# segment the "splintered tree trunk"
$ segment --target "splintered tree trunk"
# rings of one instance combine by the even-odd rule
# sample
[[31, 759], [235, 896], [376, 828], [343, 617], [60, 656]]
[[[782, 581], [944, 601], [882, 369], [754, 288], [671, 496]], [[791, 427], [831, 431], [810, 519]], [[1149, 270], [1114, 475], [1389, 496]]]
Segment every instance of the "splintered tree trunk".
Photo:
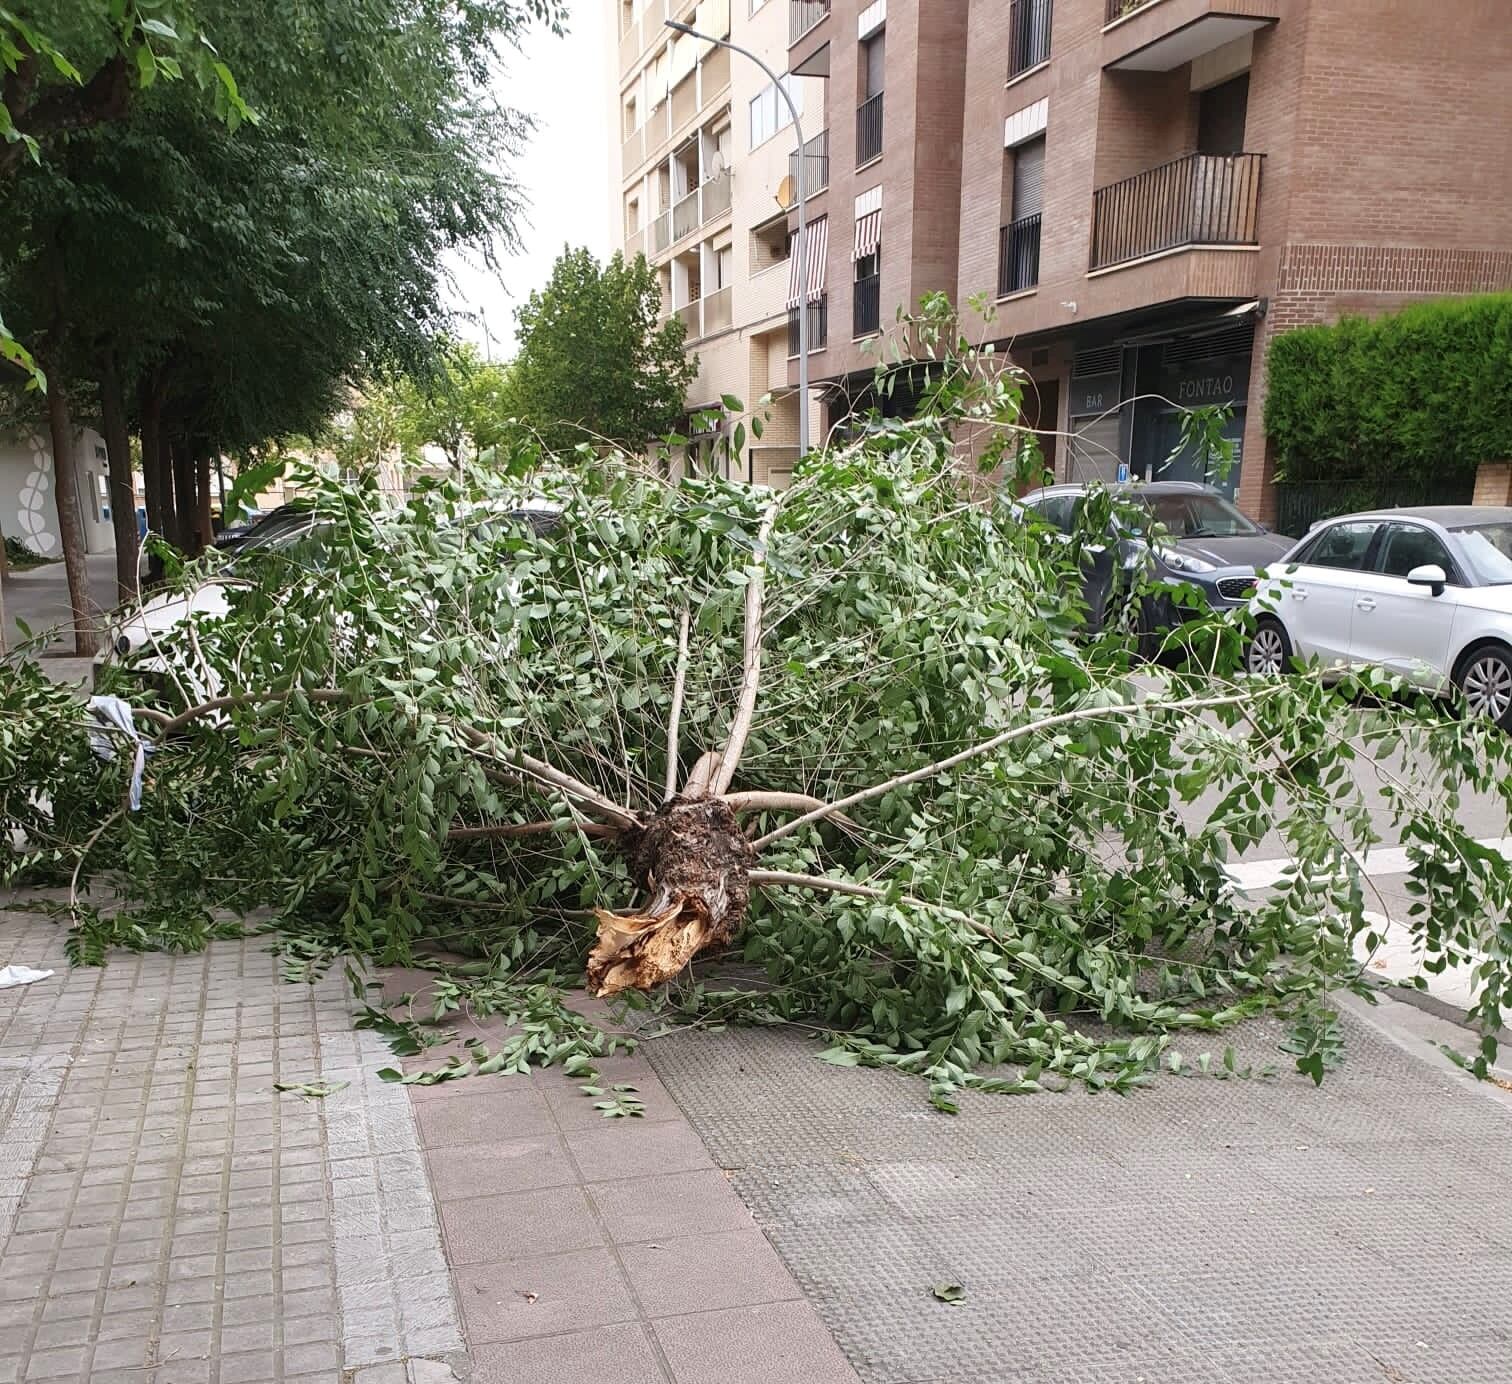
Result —
[[61, 388], [62, 369], [49, 369], [48, 413], [53, 459], [54, 490], [74, 633], [75, 653], [83, 658], [93, 656], [97, 648], [87, 577], [85, 536], [81, 517], [73, 430], [69, 406]]
[[195, 540], [197, 501], [193, 457], [188, 443], [185, 439], [174, 438], [171, 443], [172, 468], [176, 518], [175, 544], [187, 555], [196, 551]]
[[749, 902], [748, 873], [756, 858], [728, 803], [713, 797], [674, 797], [643, 825], [627, 831], [621, 841], [638, 884], [650, 895], [645, 908], [628, 914], [597, 910], [598, 940], [586, 964], [590, 988], [599, 996], [610, 996], [628, 988], [647, 989], [677, 975], [697, 953], [729, 943], [744, 920]]
[[109, 487], [116, 552], [117, 598], [122, 603], [134, 600], [138, 594], [139, 546], [129, 434], [123, 390], [114, 353], [109, 351], [103, 355], [100, 385], [101, 411], [109, 464]]

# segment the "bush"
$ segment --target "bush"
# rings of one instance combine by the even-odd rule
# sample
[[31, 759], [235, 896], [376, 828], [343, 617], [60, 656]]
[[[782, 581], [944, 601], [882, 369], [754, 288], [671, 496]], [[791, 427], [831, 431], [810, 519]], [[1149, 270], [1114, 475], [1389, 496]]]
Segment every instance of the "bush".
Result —
[[55, 560], [44, 557], [35, 552], [19, 539], [9, 536], [4, 536], [5, 563], [11, 570], [25, 570], [39, 566], [46, 565]]
[[1472, 476], [1480, 462], [1512, 457], [1512, 294], [1433, 301], [1375, 321], [1348, 317], [1335, 326], [1303, 328], [1278, 337], [1270, 347], [1265, 425], [1277, 455], [1278, 480], [1441, 480]]

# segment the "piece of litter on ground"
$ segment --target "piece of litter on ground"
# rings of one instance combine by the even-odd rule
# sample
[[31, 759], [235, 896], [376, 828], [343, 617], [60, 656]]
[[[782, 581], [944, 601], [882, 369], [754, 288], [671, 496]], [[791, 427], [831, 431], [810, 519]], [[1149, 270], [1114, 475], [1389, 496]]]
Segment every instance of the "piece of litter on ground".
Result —
[[965, 1290], [961, 1285], [950, 1283], [940, 1283], [933, 1286], [932, 1293], [935, 1298], [945, 1303], [953, 1305], [961, 1303], [965, 1298]]
[[283, 1093], [296, 1093], [308, 1099], [320, 1099], [345, 1089], [350, 1083], [346, 1081], [312, 1081], [308, 1082], [274, 1082], [274, 1090]]
[[520, 1294], [528, 1303], [533, 1304], [538, 1300], [538, 1294], [532, 1291], [521, 1291]]
[[0, 989], [13, 987], [32, 983], [49, 978], [55, 973], [51, 970], [38, 970], [26, 966], [11, 964], [0, 969]]

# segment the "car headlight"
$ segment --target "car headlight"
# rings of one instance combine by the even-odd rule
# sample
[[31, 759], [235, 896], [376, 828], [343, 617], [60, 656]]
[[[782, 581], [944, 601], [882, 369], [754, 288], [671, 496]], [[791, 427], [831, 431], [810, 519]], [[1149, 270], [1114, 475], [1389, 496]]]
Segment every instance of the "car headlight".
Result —
[[1201, 573], [1215, 570], [1215, 564], [1194, 556], [1182, 553], [1174, 549], [1159, 550], [1158, 555], [1164, 564], [1175, 571], [1189, 573]]
[[116, 654], [123, 658], [130, 654], [132, 647], [130, 639], [123, 633], [118, 633], [114, 640], [113, 646]]

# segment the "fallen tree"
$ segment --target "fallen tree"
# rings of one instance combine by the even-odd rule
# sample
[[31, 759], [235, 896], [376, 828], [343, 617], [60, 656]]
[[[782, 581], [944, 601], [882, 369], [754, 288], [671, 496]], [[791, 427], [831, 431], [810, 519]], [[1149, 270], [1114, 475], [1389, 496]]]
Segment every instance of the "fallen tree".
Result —
[[[0, 698], [0, 811], [19, 845], [6, 873], [68, 884], [75, 956], [98, 961], [112, 945], [196, 947], [225, 926], [222, 912], [262, 910], [295, 975], [353, 956], [382, 963], [459, 951], [487, 961], [448, 975], [450, 1001], [553, 1017], [522, 1062], [599, 1052], [559, 999], [585, 973], [595, 994], [643, 994], [683, 1018], [803, 1020], [834, 1035], [829, 1061], [890, 1065], [927, 1077], [942, 1109], [960, 1088], [1026, 1092], [1054, 1080], [1125, 1090], [1148, 1079], [1181, 1034], [1211, 1034], [1265, 1011], [1292, 1019], [1297, 1066], [1319, 1079], [1335, 1048], [1328, 991], [1365, 985], [1355, 944], [1371, 932], [1356, 854], [1377, 836], [1360, 788], [1373, 775], [1413, 862], [1414, 928], [1432, 964], [1479, 958], [1480, 1070], [1493, 1055], [1507, 981], [1509, 865], [1458, 827], [1452, 808], [1469, 788], [1512, 798], [1504, 736], [1426, 705], [1365, 704], [1309, 675], [1262, 681], [1240, 676], [1244, 617], [1209, 613], [1181, 626], [1175, 666], [1146, 669], [1116, 621], [1094, 639], [1083, 632], [1078, 571], [1093, 528], [1066, 539], [1025, 521], [1001, 488], [973, 496], [952, 438], [962, 427], [997, 430], [989, 464], [1023, 454], [1014, 374], [977, 358], [938, 369], [917, 422], [878, 424], [859, 440], [808, 458], [783, 494], [709, 477], [670, 480], [622, 456], [538, 457], [525, 475], [438, 486], [389, 515], [372, 491], [326, 485], [316, 501], [326, 521], [311, 550], [247, 566], [224, 620], [197, 620], [162, 642], [169, 684], [185, 690], [134, 713], [153, 739], [139, 811], [126, 804], [129, 752], [102, 768], [74, 702], [16, 662]], [[1238, 897], [1224, 863], [1272, 832], [1297, 865], [1267, 897]], [[766, 974], [762, 985], [717, 987], [688, 975], [700, 955], [734, 948]], [[424, 1044], [407, 1022], [367, 1011], [409, 1053]], [[549, 526], [518, 521], [545, 500], [561, 513]], [[91, 879], [117, 893], [109, 909], [87, 895]]]

